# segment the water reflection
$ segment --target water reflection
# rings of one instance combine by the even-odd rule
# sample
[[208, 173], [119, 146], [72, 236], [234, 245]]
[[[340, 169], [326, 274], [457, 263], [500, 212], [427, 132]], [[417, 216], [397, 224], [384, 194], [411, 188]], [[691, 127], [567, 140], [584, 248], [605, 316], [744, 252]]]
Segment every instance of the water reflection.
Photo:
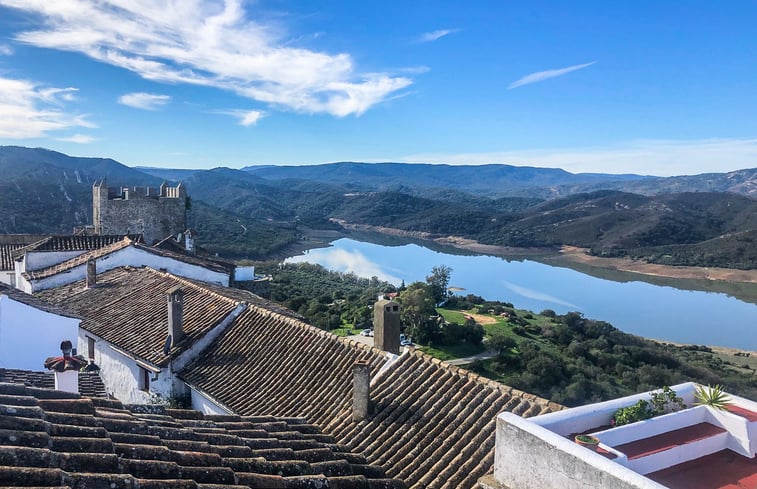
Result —
[[[719, 292], [684, 290], [693, 281], [666, 279], [659, 285], [639, 281], [635, 274], [623, 274], [620, 281], [597, 277], [568, 268], [544, 264], [529, 260], [509, 261], [499, 257], [443, 253], [414, 244], [388, 246], [345, 239], [334, 241], [333, 247], [311, 250], [309, 254], [288, 259], [295, 262], [306, 261], [320, 264], [327, 268], [366, 277], [376, 276], [397, 285], [403, 280], [407, 283], [425, 279], [433, 266], [445, 264], [453, 269], [451, 285], [465, 289], [464, 294], [476, 294], [488, 299], [512, 302], [516, 307], [536, 311], [552, 309], [559, 313], [578, 311], [591, 318], [604, 320], [625, 331], [643, 336], [685, 343], [728, 346], [748, 350], [757, 350], [757, 305], [743, 301]], [[719, 283], [707, 283], [707, 287], [714, 288]], [[680, 282], [683, 288], [675, 287]]]

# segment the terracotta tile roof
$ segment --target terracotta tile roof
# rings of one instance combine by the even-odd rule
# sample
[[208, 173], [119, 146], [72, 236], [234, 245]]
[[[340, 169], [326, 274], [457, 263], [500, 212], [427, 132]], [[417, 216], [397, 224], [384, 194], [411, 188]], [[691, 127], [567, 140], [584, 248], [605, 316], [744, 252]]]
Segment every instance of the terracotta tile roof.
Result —
[[77, 319], [82, 319], [80, 316], [63, 306], [51, 303], [4, 284], [0, 284], [0, 295], [5, 295], [16, 301], [46, 312], [57, 315]]
[[123, 405], [118, 401], [81, 397], [75, 394], [37, 389], [11, 384], [0, 384], [0, 486], [82, 487], [121, 489], [195, 488], [208, 489], [255, 487], [280, 488], [312, 488], [323, 487], [379, 489], [404, 488], [403, 482], [386, 478], [381, 468], [368, 465], [363, 457], [348, 452], [332, 438], [300, 418], [221, 416], [205, 416], [195, 411], [167, 409], [161, 406]]
[[[157, 366], [166, 366], [171, 358], [183, 352], [217, 325], [236, 308], [244, 297], [254, 297], [252, 294], [221, 287], [214, 288], [200, 282], [189, 281], [172, 275], [147, 268], [121, 267], [98, 275], [97, 287], [86, 289], [82, 281], [39, 292], [37, 296], [54, 304], [63, 304], [84, 318], [81, 327], [131, 354]], [[184, 290], [183, 327], [186, 337], [170, 349], [169, 355], [164, 355], [163, 347], [167, 334], [167, 314], [166, 291], [178, 286]]]
[[41, 269], [28, 271], [23, 273], [24, 277], [30, 280], [37, 280], [49, 277], [65, 271], [67, 271], [82, 265], [86, 264], [89, 259], [96, 259], [120, 250], [132, 245], [133, 243], [129, 237], [124, 237], [120, 240], [99, 248], [89, 251], [70, 259], [49, 267]]
[[[493, 468], [496, 415], [504, 410], [530, 416], [558, 410], [561, 406], [483, 378], [462, 369], [447, 365], [419, 352], [402, 355], [391, 363], [383, 352], [324, 332], [291, 318], [286, 318], [257, 307], [252, 307], [237, 318], [227, 330], [194, 362], [179, 374], [189, 384], [238, 413], [284, 416], [304, 416], [371, 461], [381, 466], [393, 477], [401, 478], [411, 487], [469, 488], [475, 486], [478, 478]], [[372, 417], [356, 424], [351, 420], [352, 367], [356, 360], [368, 360], [375, 379], [371, 387]]]
[[14, 262], [16, 255], [16, 251], [26, 247], [43, 239], [47, 236], [43, 235], [15, 234], [7, 235], [0, 234], [0, 271], [10, 271], [14, 270]]
[[33, 280], [37, 280], [49, 277], [75, 268], [82, 265], [86, 264], [89, 259], [98, 259], [102, 257], [131, 246], [151, 254], [165, 257], [203, 267], [217, 272], [226, 273], [230, 273], [233, 269], [235, 265], [225, 262], [208, 260], [180, 253], [177, 253], [145, 245], [135, 242], [128, 237], [124, 237], [120, 240], [109, 244], [100, 248], [92, 250], [58, 264], [42, 269], [29, 271], [22, 274], [28, 279]]
[[367, 360], [375, 375], [387, 360], [379, 351], [362, 344], [338, 338], [324, 331], [292, 318], [285, 317], [260, 307], [251, 306], [239, 316], [213, 345], [204, 351], [202, 356], [185, 369], [181, 375], [189, 383], [239, 414], [262, 414], [280, 416], [303, 416], [315, 423], [324, 426], [350, 406], [351, 401], [352, 381], [352, 365], [358, 360]]
[[362, 422], [355, 423], [347, 413], [336, 418], [324, 429], [355, 451], [364, 455], [370, 461], [385, 468], [390, 476], [403, 479], [410, 488], [468, 488], [476, 486], [478, 479], [493, 469], [494, 455], [496, 416], [505, 410], [527, 417], [562, 409], [562, 407], [541, 398], [484, 378], [460, 368], [446, 364], [417, 351], [402, 355], [375, 379], [371, 387], [371, 400], [374, 404], [373, 416]]
[[[54, 373], [49, 371], [35, 371], [0, 368], [0, 383], [7, 383], [22, 384], [31, 387], [46, 389], [55, 389]], [[107, 398], [108, 396], [102, 380], [97, 372], [80, 372], [79, 377], [79, 390], [82, 395], [90, 397], [98, 397]]]
[[141, 234], [131, 234], [127, 235], [51, 235], [31, 245], [28, 249], [30, 251], [88, 251], [98, 249], [112, 244], [121, 241], [126, 237], [135, 242], [143, 243], [143, 238]]

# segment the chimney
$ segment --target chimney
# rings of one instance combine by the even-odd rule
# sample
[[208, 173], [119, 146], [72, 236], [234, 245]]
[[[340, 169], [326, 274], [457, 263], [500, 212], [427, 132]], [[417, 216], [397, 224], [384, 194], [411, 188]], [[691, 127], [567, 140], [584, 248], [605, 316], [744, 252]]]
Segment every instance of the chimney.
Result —
[[64, 340], [61, 344], [62, 356], [58, 357], [51, 357], [46, 360], [44, 364], [45, 368], [54, 371], [55, 383], [55, 389], [57, 390], [75, 393], [79, 393], [78, 378], [78, 371], [87, 364], [87, 360], [75, 354], [71, 340]]
[[183, 296], [184, 294], [181, 288], [177, 286], [167, 291], [168, 323], [168, 335], [170, 335], [172, 339], [172, 344], [175, 345], [181, 341], [184, 337], [183, 324]]
[[364, 420], [368, 417], [370, 406], [370, 368], [367, 360], [359, 360], [353, 366], [353, 393], [352, 420], [357, 423]]
[[384, 351], [396, 354], [400, 354], [400, 310], [399, 303], [387, 300], [380, 300], [374, 304], [374, 346]]
[[86, 269], [86, 288], [93, 288], [96, 284], [96, 258], [91, 258], [87, 260]]

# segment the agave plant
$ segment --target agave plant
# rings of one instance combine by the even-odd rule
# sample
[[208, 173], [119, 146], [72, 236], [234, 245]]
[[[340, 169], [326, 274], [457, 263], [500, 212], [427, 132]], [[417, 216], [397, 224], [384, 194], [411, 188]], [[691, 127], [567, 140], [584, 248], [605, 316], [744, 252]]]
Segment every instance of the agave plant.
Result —
[[721, 385], [707, 386], [698, 385], [696, 388], [695, 397], [697, 405], [705, 405], [717, 409], [723, 410], [730, 404], [731, 400], [729, 396], [723, 391], [723, 387]]

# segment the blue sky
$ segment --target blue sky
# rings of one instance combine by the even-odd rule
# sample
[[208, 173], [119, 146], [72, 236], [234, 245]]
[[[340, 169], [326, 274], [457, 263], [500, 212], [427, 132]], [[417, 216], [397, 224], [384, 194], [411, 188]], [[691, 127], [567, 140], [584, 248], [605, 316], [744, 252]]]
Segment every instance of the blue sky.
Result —
[[757, 3], [750, 0], [712, 1], [433, 1], [141, 0], [0, 0], [0, 143], [49, 148], [73, 155], [112, 157], [128, 165], [199, 168], [272, 164], [314, 164], [338, 161], [387, 161], [465, 164], [499, 163], [564, 168], [569, 171], [674, 175], [757, 167]]

